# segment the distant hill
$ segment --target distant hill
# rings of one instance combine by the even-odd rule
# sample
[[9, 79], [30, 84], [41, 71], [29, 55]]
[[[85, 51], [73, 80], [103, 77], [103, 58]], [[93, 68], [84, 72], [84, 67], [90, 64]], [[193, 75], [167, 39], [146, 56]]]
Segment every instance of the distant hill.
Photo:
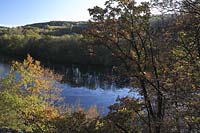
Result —
[[32, 27], [45, 28], [49, 26], [61, 26], [65, 27], [78, 26], [80, 27], [85, 26], [89, 23], [88, 22], [80, 21], [81, 22], [66, 21], [49, 21], [51, 22], [37, 23], [26, 25], [25, 26], [25, 27], [30, 26]]
[[75, 22], [73, 21], [51, 21], [49, 22], [37, 23], [25, 25], [26, 26], [21, 26], [25, 29], [29, 29], [34, 28], [45, 29], [50, 30], [46, 33], [43, 34], [50, 35], [58, 36], [62, 35], [67, 34], [72, 34], [76, 33], [77, 34], [81, 34], [84, 30], [88, 28], [89, 24], [88, 22], [82, 21]]
[[68, 35], [73, 34], [81, 34], [89, 27], [89, 23], [85, 21], [76, 21], [78, 22], [72, 21], [49, 21], [51, 22], [46, 22], [38, 23], [28, 24], [23, 26], [19, 26], [10, 28], [11, 27], [0, 26], [0, 35], [1, 35], [6, 32], [2, 31], [8, 29], [9, 29], [14, 32], [15, 34], [17, 30], [18, 33], [22, 32], [27, 31], [32, 29], [34, 32], [38, 32], [41, 35], [45, 35], [60, 36], [68, 34]]
[[0, 25], [0, 29], [5, 29], [9, 27], [1, 26]]

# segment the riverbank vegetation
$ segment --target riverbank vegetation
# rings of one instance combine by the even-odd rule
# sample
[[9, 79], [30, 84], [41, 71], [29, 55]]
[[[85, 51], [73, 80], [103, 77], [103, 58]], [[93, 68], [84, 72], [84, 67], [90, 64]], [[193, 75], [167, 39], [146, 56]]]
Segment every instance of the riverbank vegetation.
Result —
[[[139, 97], [126, 97], [117, 99], [118, 102], [109, 107], [110, 111], [106, 116], [102, 117], [96, 115], [92, 118], [83, 111], [76, 111], [70, 114], [62, 111], [54, 104], [59, 98], [57, 95], [58, 90], [52, 86], [51, 82], [55, 77], [51, 72], [47, 72], [39, 66], [38, 62], [32, 62], [30, 57], [22, 64], [16, 62], [13, 66], [13, 71], [5, 78], [1, 80], [0, 106], [7, 105], [1, 109], [0, 120], [1, 127], [7, 127], [24, 129], [28, 131], [49, 132], [126, 132], [147, 132], [151, 133], [172, 132], [200, 132], [200, 114], [199, 110], [200, 106], [200, 84], [199, 80], [200, 76], [200, 4], [199, 0], [167, 1], [153, 1], [152, 4], [144, 2], [138, 5], [133, 0], [107, 0], [104, 9], [97, 6], [88, 10], [91, 16], [90, 27], [84, 36], [93, 42], [97, 42], [104, 49], [112, 56], [118, 59], [119, 64], [115, 65], [115, 69], [121, 76], [130, 79], [130, 86], [134, 88], [140, 95]], [[152, 16], [151, 11], [152, 7], [155, 7], [163, 13], [160, 15], [161, 21], [150, 22]], [[20, 80], [15, 79], [12, 72], [19, 72], [21, 76]], [[17, 51], [14, 42], [10, 42], [10, 49]], [[170, 16], [170, 21], [165, 21], [165, 12]], [[48, 49], [49, 51], [57, 49], [57, 43], [54, 48]], [[92, 108], [92, 114], [97, 114]], [[75, 38], [82, 37], [74, 35]], [[21, 121], [16, 121], [19, 117]], [[7, 52], [5, 49], [0, 49]], [[74, 43], [72, 41], [69, 45]], [[52, 41], [56, 40], [55, 37]]]
[[67, 22], [53, 21], [51, 22], [34, 24], [12, 28], [0, 28], [0, 53], [11, 57], [26, 58], [26, 54], [30, 54], [34, 57], [46, 63], [57, 64], [74, 64], [87, 65], [85, 64], [95, 65], [110, 66], [114, 64], [117, 64], [117, 60], [107, 49], [93, 41], [84, 39], [83, 36], [84, 32], [88, 27], [88, 23], [84, 22]]

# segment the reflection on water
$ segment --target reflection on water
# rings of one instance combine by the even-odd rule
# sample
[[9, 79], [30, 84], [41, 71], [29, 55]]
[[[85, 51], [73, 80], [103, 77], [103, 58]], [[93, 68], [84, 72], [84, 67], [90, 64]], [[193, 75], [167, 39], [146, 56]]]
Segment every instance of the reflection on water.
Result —
[[[118, 86], [114, 80], [108, 80], [107, 76], [108, 77], [114, 75], [114, 72], [110, 69], [105, 69], [89, 67], [67, 66], [57, 66], [53, 69], [57, 72], [63, 75], [63, 79], [61, 83], [58, 84], [58, 87], [62, 88], [62, 95], [64, 99], [64, 102], [68, 104], [79, 104], [83, 107], [85, 108], [89, 108], [91, 106], [96, 105], [101, 114], [106, 114], [108, 111], [107, 107], [112, 104], [114, 103], [118, 96], [121, 97], [128, 96], [126, 95], [133, 96], [137, 94], [135, 92], [129, 93], [130, 89], [130, 88], [125, 86], [121, 87]], [[9, 72], [10, 66], [4, 63], [0, 63], [0, 77], [5, 76], [5, 74]]]
[[134, 96], [135, 94], [134, 92], [130, 93], [129, 94], [130, 88], [115, 89], [106, 90], [99, 88], [97, 88], [94, 90], [89, 89], [85, 87], [72, 87], [67, 84], [60, 84], [60, 87], [64, 89], [63, 90], [62, 96], [64, 97], [64, 101], [67, 103], [75, 104], [79, 104], [85, 108], [89, 108], [91, 106], [96, 105], [98, 109], [101, 114], [106, 114], [108, 111], [107, 107], [115, 102], [116, 98], [119, 97], [123, 97], [128, 95], [130, 96]]
[[125, 84], [127, 84], [127, 82], [122, 83], [117, 81], [116, 78], [112, 78], [115, 77], [116, 77], [117, 74], [110, 68], [105, 68], [94, 66], [77, 66], [73, 65], [69, 66], [58, 66], [58, 65], [53, 68], [56, 72], [61, 74], [62, 75], [63, 75], [62, 83], [66, 83], [73, 87], [85, 87], [89, 89], [93, 89], [100, 88], [105, 90], [110, 89], [118, 89], [126, 87]]
[[107, 71], [107, 75], [105, 75], [105, 70], [104, 72], [92, 71], [90, 69], [86, 71], [81, 70], [77, 67], [71, 67], [66, 69], [65, 74], [63, 78], [63, 82], [70, 84], [70, 85], [75, 87], [79, 87], [83, 86], [88, 88], [91, 89], [101, 88], [104, 89], [110, 89], [114, 88], [115, 84], [116, 83], [111, 80], [106, 80], [106, 76], [110, 76], [108, 75], [112, 73]]
[[1, 64], [0, 62], [0, 77], [2, 77], [9, 73], [10, 69], [9, 65], [5, 64]]

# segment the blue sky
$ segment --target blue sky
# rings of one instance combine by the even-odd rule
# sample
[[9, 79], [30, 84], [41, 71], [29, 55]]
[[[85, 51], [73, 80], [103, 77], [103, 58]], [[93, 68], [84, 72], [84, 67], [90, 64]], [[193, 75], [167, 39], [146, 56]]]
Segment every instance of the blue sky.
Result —
[[[102, 6], [103, 6], [106, 0], [0, 0], [0, 26], [19, 26], [34, 23], [52, 21], [56, 20], [57, 21], [87, 21], [89, 18], [89, 14], [87, 9], [90, 8], [94, 7], [95, 5]], [[144, 1], [142, 0], [136, 0], [139, 1]]]
[[103, 6], [105, 0], [0, 0], [0, 25], [9, 26], [15, 26], [29, 24], [39, 22], [43, 22], [55, 20], [72, 21], [85, 21], [89, 19], [89, 15], [87, 9], [97, 5]]

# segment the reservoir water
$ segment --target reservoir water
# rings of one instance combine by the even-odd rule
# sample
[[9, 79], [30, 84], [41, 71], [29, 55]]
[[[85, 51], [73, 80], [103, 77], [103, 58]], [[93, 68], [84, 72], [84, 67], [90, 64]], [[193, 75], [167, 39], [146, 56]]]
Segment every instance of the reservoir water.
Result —
[[[95, 105], [100, 113], [101, 114], [105, 114], [109, 111], [107, 107], [115, 102], [118, 97], [130, 96], [134, 96], [137, 94], [134, 92], [130, 92], [131, 88], [126, 86], [121, 85], [119, 86], [115, 80], [108, 80], [105, 75], [111, 75], [112, 77], [112, 72], [111, 72], [107, 70], [100, 70], [98, 69], [94, 70], [94, 68], [88, 67], [84, 67], [76, 66], [70, 65], [72, 66], [68, 66], [56, 67], [56, 71], [63, 75], [63, 80], [58, 85], [62, 90], [62, 96], [64, 100], [64, 103], [70, 105], [76, 105], [78, 104], [86, 109], [90, 107], [91, 106]], [[9, 73], [10, 67], [7, 63], [0, 62], [0, 77], [2, 77]]]

